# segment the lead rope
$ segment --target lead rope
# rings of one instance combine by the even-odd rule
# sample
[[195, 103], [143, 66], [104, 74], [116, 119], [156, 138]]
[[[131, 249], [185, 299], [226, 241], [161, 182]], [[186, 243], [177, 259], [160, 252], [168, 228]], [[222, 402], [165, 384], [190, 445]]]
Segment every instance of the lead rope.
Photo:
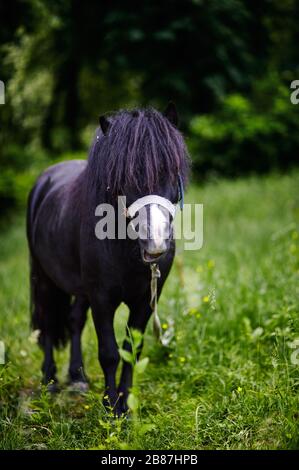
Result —
[[158, 315], [157, 300], [157, 279], [161, 277], [161, 273], [157, 264], [153, 262], [150, 266], [151, 270], [151, 297], [150, 306], [152, 310], [153, 314], [153, 328], [154, 334], [156, 337], [158, 341], [160, 341], [163, 345], [162, 338], [162, 330], [160, 320]]
[[157, 281], [161, 276], [161, 274], [158, 266], [155, 262], [150, 265], [151, 269], [151, 297], [150, 306], [152, 310], [153, 314], [153, 330], [155, 336], [162, 346], [168, 347], [174, 336], [174, 322], [170, 317], [168, 320], [169, 325], [165, 333], [162, 333], [162, 329], [158, 313], [157, 301], [158, 303], [157, 294]]

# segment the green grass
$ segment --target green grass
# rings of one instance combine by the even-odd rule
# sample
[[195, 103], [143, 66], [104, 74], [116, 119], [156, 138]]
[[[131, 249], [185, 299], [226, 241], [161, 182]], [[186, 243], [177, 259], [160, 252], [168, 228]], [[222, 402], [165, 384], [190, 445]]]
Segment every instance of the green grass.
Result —
[[[92, 384], [91, 391], [85, 396], [74, 396], [66, 388], [54, 399], [39, 389], [41, 356], [36, 344], [29, 339], [28, 286], [28, 262], [23, 219], [18, 217], [6, 227], [3, 223], [0, 238], [0, 338], [6, 343], [7, 361], [5, 366], [0, 366], [0, 447], [7, 449], [129, 448], [156, 449], [293, 449], [299, 447], [299, 365], [292, 364], [291, 355], [296, 358], [292, 342], [299, 337], [298, 297], [299, 255], [298, 223], [299, 219], [299, 173], [284, 176], [276, 175], [260, 178], [255, 177], [233, 181], [215, 181], [200, 187], [191, 187], [187, 200], [204, 203], [204, 247], [198, 252], [185, 252], [179, 247], [176, 261], [166, 285], [159, 306], [162, 323], [169, 323], [169, 316], [175, 321], [175, 336], [169, 349], [163, 350], [154, 340], [151, 321], [146, 332], [144, 356], [149, 356], [149, 365], [139, 380], [138, 391], [142, 403], [138, 419], [125, 421], [108, 419], [102, 407], [103, 375], [98, 365], [95, 332], [90, 318], [83, 338], [86, 369]], [[117, 338], [121, 341], [127, 316], [126, 308], [121, 306], [116, 317]], [[61, 382], [66, 382], [68, 351], [57, 353]]]

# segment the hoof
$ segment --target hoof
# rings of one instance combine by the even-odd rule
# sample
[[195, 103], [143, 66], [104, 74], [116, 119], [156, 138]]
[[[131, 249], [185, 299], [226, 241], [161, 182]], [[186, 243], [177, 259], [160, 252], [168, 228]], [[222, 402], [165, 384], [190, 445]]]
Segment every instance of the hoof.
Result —
[[109, 399], [107, 395], [104, 396], [103, 400], [103, 404], [107, 411], [112, 414], [115, 418], [127, 418], [128, 416], [128, 409], [126, 401], [122, 395], [121, 394]]
[[121, 400], [116, 406], [115, 409], [115, 416], [119, 418], [123, 418], [128, 419], [130, 418], [130, 411], [127, 405], [126, 401]]
[[52, 395], [56, 394], [60, 392], [60, 388], [57, 382], [52, 381], [46, 385], [47, 392]]
[[89, 390], [89, 386], [87, 382], [83, 381], [73, 381], [75, 382], [71, 382], [68, 387], [68, 390], [73, 393], [85, 393]]

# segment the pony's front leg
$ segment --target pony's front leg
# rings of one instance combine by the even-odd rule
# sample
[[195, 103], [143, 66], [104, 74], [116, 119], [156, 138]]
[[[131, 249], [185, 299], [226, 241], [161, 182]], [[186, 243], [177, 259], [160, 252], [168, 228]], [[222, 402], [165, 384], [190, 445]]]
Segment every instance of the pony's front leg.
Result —
[[114, 409], [117, 414], [116, 407], [118, 400], [118, 395], [116, 385], [116, 372], [120, 358], [118, 350], [118, 346], [116, 341], [113, 324], [115, 310], [117, 306], [110, 301], [106, 297], [98, 296], [91, 300], [92, 314], [98, 340], [98, 353], [99, 361], [104, 372], [105, 384], [105, 390], [103, 403], [106, 407]]
[[[148, 302], [145, 302], [144, 299], [140, 302], [136, 302], [129, 306], [130, 310], [129, 321], [128, 319], [127, 329], [134, 329], [139, 330], [143, 335], [147, 324], [152, 312]], [[131, 364], [127, 362], [123, 362], [122, 370], [121, 375], [118, 391], [120, 398], [117, 406], [119, 414], [124, 413], [128, 410], [127, 401], [128, 396], [130, 389], [132, 386], [132, 368]], [[131, 345], [126, 339], [123, 344], [123, 349], [129, 351], [133, 350]], [[143, 340], [139, 347], [137, 353], [137, 358], [139, 358], [142, 350]]]

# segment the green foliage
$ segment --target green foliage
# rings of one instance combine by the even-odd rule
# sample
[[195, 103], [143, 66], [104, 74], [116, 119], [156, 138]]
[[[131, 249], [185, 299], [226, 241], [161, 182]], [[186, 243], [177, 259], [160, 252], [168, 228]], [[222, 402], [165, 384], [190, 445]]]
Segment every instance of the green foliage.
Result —
[[0, 153], [0, 161], [1, 165], [0, 178], [0, 217], [6, 215], [8, 211], [14, 208], [21, 209], [26, 205], [28, 195], [38, 176], [46, 167], [59, 162], [71, 159], [86, 159], [87, 152], [79, 152], [75, 153], [66, 152], [55, 157], [50, 158], [48, 154], [40, 148], [35, 149], [34, 146], [24, 146], [23, 148], [18, 145], [10, 145], [6, 147], [5, 152]]
[[[16, 43], [10, 44], [4, 47], [5, 54], [5, 64], [10, 71], [11, 75], [6, 87], [6, 101], [7, 102], [13, 117], [13, 124], [12, 129], [18, 129], [22, 136], [26, 136], [32, 147], [36, 148], [40, 148], [42, 143], [41, 141], [42, 129], [48, 108], [53, 97], [53, 78], [50, 67], [45, 68], [45, 60], [41, 63], [35, 60], [34, 65], [32, 63], [33, 56], [39, 48], [39, 54], [42, 54], [42, 44], [48, 32], [48, 28], [33, 35], [26, 34], [23, 28], [20, 28], [17, 33]], [[16, 141], [20, 142], [20, 136], [16, 136]], [[47, 50], [44, 48], [43, 53], [47, 55]]]
[[[17, 0], [0, 4], [0, 16], [7, 19], [0, 32], [0, 78], [6, 84], [6, 104], [0, 107], [0, 214], [5, 206], [15, 206], [29, 189], [33, 173], [38, 173], [40, 168], [35, 155], [47, 153], [51, 160], [57, 160], [57, 155], [88, 149], [100, 114], [124, 107], [153, 105], [162, 110], [170, 99], [176, 102], [180, 114], [181, 128], [190, 139], [195, 172], [200, 176], [210, 171], [228, 175], [253, 171], [260, 172], [297, 163], [298, 131], [298, 110], [289, 102], [289, 86], [291, 81], [298, 78], [297, 55], [296, 45], [299, 37], [298, 18], [298, 4], [297, 0], [248, 2], [244, 0], [174, 1], [168, 2], [144, 0], [142, 10], [138, 2], [84, 2], [65, 0]], [[23, 159], [24, 165], [21, 174], [15, 166], [15, 158]], [[12, 152], [16, 156], [9, 161]]]
[[[83, 350], [87, 373], [91, 383], [91, 392], [79, 396], [69, 392], [66, 383], [68, 351], [59, 351], [56, 356], [62, 392], [52, 399], [39, 391], [42, 354], [29, 331], [29, 311], [28, 260], [23, 220], [18, 219], [0, 232], [0, 312], [1, 340], [5, 342], [8, 362], [0, 368], [0, 447], [7, 449], [139, 449], [299, 449], [298, 405], [298, 365], [292, 362], [295, 342], [299, 336], [298, 297], [299, 250], [299, 173], [289, 175], [244, 178], [235, 181], [215, 180], [199, 187], [193, 186], [186, 195], [187, 200], [204, 204], [204, 246], [199, 252], [183, 251], [179, 243], [174, 266], [159, 301], [159, 310], [164, 328], [169, 315], [175, 319], [175, 335], [169, 348], [161, 348], [154, 337], [150, 323], [144, 338], [145, 349], [140, 359], [149, 358], [146, 368], [138, 377], [138, 433], [133, 420], [112, 420], [103, 407], [104, 378], [97, 359], [97, 343], [91, 318], [83, 335]], [[123, 306], [117, 311], [115, 324], [118, 345], [123, 343], [128, 312]]]
[[27, 147], [22, 148], [17, 145], [11, 145], [6, 148], [6, 152], [0, 155], [1, 170], [0, 173], [0, 215], [2, 215], [14, 207], [23, 207], [26, 202], [29, 191], [33, 185], [37, 176], [49, 162], [45, 153], [40, 150], [34, 150]]
[[296, 129], [299, 125], [299, 109], [290, 102], [290, 89], [278, 79], [277, 74], [272, 74], [263, 81], [256, 85], [251, 99], [239, 94], [227, 95], [222, 101], [219, 107], [213, 114], [197, 116], [192, 119], [190, 127], [190, 147], [194, 160], [195, 172], [200, 175], [213, 171], [223, 175], [233, 175], [251, 172], [265, 172], [271, 169], [285, 168], [298, 162], [299, 135]]

